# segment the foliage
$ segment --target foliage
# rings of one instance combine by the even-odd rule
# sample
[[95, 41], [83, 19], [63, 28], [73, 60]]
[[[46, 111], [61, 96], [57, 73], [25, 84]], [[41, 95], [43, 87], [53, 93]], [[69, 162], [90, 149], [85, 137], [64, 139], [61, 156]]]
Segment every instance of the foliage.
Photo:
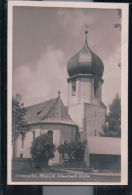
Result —
[[114, 99], [112, 103], [109, 107], [109, 112], [107, 116], [106, 117], [106, 123], [103, 128], [103, 134], [101, 134], [102, 136], [115, 137], [120, 137], [121, 135], [121, 101], [119, 95], [117, 95]]
[[23, 140], [25, 136], [27, 131], [29, 130], [29, 128], [26, 124], [25, 118], [24, 117], [26, 113], [26, 110], [24, 106], [24, 103], [21, 102], [22, 98], [23, 97], [19, 94], [15, 94], [17, 95], [14, 98], [13, 96], [12, 103], [12, 114], [13, 118], [12, 123], [13, 126], [12, 131], [13, 139], [16, 140], [18, 136], [21, 136]]
[[84, 157], [85, 149], [86, 145], [86, 141], [80, 142], [82, 141], [74, 141], [76, 142], [72, 142], [68, 143], [66, 142], [58, 147], [59, 154], [60, 153], [61, 153], [63, 157], [64, 153], [67, 153], [68, 154], [70, 159], [68, 160], [73, 161], [71, 160], [76, 161], [83, 161]]
[[55, 147], [55, 146], [51, 141], [50, 137], [46, 134], [42, 134], [42, 135], [38, 137], [33, 141], [30, 152], [33, 159], [33, 160], [37, 160], [48, 161], [48, 160], [53, 158], [54, 157]]

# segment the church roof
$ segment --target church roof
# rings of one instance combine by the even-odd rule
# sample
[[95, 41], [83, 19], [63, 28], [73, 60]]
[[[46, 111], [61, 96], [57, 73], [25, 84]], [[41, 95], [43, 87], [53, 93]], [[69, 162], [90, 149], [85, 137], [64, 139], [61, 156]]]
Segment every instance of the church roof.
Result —
[[89, 137], [88, 139], [88, 143], [89, 153], [92, 154], [104, 154], [109, 155], [107, 154], [112, 155], [120, 155], [121, 153], [121, 140], [120, 138], [106, 137], [102, 137], [92, 136], [94, 137]]
[[75, 124], [72, 120], [68, 113], [67, 107], [65, 106], [64, 105], [60, 97], [58, 97], [53, 99], [52, 99], [42, 102], [41, 103], [26, 107], [26, 109], [25, 120], [27, 124], [42, 123], [59, 123], [64, 124], [75, 125]]

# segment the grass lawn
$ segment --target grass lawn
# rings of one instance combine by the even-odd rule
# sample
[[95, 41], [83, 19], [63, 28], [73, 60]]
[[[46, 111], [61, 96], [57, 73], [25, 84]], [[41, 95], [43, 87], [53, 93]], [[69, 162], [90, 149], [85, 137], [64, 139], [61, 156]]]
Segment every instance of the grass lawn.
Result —
[[38, 169], [34, 168], [22, 169], [14, 169], [12, 176], [12, 181], [21, 182], [61, 182], [101, 182], [119, 182], [120, 180], [120, 176], [112, 176], [108, 174], [109, 175], [96, 175], [95, 173], [93, 176], [89, 169], [85, 168], [69, 168], [55, 167], [51, 167], [49, 168], [44, 168]]

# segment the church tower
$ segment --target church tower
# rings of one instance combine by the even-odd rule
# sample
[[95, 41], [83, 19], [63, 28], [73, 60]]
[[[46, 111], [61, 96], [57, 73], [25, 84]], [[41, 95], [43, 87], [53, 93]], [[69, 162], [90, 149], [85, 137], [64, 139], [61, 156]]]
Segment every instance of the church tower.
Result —
[[79, 127], [79, 130], [81, 134], [83, 139], [86, 139], [88, 135], [89, 136], [99, 136], [102, 131], [102, 128], [105, 122], [106, 111], [106, 107], [102, 102], [102, 86], [103, 82], [102, 75], [103, 77], [104, 66], [102, 61], [90, 48], [88, 44], [87, 37], [88, 32], [86, 29], [85, 34], [85, 40], [83, 48], [77, 53], [72, 57], [69, 60], [67, 65], [67, 69], [69, 77], [67, 80], [68, 84], [68, 109], [69, 113], [74, 121]]

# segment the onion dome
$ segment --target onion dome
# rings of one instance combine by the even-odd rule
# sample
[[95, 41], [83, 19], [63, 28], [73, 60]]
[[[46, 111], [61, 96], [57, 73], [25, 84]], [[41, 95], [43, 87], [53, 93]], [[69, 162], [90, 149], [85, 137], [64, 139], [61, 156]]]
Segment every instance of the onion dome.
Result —
[[77, 53], [72, 57], [70, 59], [68, 62], [67, 66], [67, 70], [70, 77], [80, 74], [90, 74], [94, 76], [102, 78], [101, 77], [103, 76], [104, 66], [102, 61], [89, 47], [87, 41], [87, 35], [88, 31], [86, 29], [85, 34], [86, 38], [85, 39], [85, 43], [83, 48]]

